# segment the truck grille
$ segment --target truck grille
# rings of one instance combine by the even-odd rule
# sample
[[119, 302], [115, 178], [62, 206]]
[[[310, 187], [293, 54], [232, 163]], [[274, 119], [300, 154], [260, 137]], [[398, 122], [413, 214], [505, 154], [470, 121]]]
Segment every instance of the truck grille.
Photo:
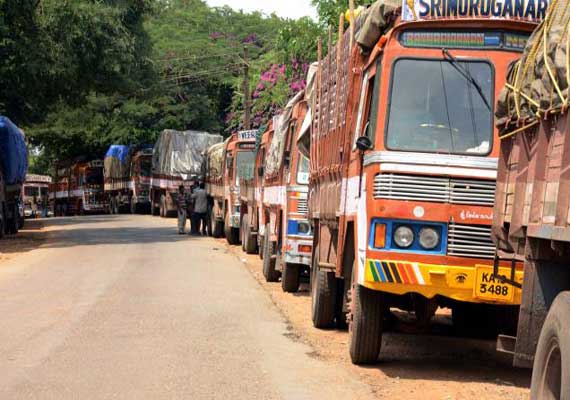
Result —
[[298, 199], [298, 212], [299, 214], [308, 215], [308, 203], [307, 199]]
[[450, 256], [470, 257], [479, 258], [486, 258], [490, 259], [494, 258], [495, 247], [491, 239], [491, 227], [480, 225], [466, 225], [451, 223], [449, 225], [447, 254]]
[[420, 176], [389, 173], [391, 174], [377, 174], [374, 180], [374, 199], [385, 199], [434, 202], [458, 204], [465, 204], [483, 206], [493, 206], [496, 182], [494, 181], [475, 179], [461, 179], [453, 178]]

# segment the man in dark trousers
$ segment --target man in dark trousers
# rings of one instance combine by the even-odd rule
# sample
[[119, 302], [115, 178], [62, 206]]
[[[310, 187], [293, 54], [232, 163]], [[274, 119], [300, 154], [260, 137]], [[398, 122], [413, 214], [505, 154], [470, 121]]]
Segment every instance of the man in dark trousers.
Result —
[[192, 194], [191, 197], [194, 202], [193, 219], [194, 219], [193, 224], [194, 234], [199, 234], [201, 229], [203, 235], [206, 236], [207, 234], [207, 224], [208, 202], [208, 197], [207, 193], [205, 189], [205, 185], [202, 181]]

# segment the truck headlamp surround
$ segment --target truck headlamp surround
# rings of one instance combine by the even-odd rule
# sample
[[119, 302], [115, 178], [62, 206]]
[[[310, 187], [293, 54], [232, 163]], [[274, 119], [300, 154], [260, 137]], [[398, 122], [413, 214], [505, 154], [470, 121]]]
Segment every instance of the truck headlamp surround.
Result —
[[440, 241], [440, 236], [438, 232], [434, 229], [430, 227], [422, 227], [419, 233], [419, 243], [422, 248], [427, 250], [431, 250], [435, 248], [439, 245]]
[[395, 229], [393, 236], [394, 241], [398, 247], [403, 248], [408, 248], [412, 246], [414, 242], [414, 233], [411, 227], [405, 225], [401, 225]]

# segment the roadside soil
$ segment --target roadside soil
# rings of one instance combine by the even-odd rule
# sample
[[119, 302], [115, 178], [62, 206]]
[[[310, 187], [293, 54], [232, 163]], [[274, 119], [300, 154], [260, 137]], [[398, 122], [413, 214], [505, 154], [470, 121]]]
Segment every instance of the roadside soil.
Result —
[[21, 229], [17, 235], [6, 235], [4, 238], [0, 239], [0, 263], [41, 246], [46, 241], [46, 230], [44, 226], [44, 222], [40, 219], [27, 219], [22, 230]]
[[291, 338], [311, 346], [314, 350], [313, 356], [335, 364], [340, 368], [346, 368], [363, 382], [372, 386], [379, 398], [394, 399], [451, 400], [474, 399], [496, 400], [529, 398], [530, 371], [512, 368], [510, 359], [496, 352], [494, 341], [454, 337], [450, 332], [451, 321], [449, 310], [438, 310], [429, 334], [408, 334], [393, 332], [384, 335], [380, 359], [377, 365], [365, 367], [354, 366], [350, 361], [348, 350], [348, 330], [319, 330], [313, 327], [310, 315], [310, 289], [308, 283], [302, 284], [299, 293], [283, 293], [280, 283], [266, 283], [262, 273], [262, 262], [257, 255], [247, 255], [237, 246], [228, 246], [224, 240], [217, 240], [222, 244], [226, 245], [235, 256], [239, 258], [252, 275], [267, 292], [288, 323]]

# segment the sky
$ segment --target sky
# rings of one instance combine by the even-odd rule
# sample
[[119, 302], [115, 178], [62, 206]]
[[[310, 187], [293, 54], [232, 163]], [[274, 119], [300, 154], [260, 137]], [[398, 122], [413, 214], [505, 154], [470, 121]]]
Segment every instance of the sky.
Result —
[[274, 0], [270, 1], [254, 0], [206, 0], [206, 3], [211, 6], [220, 6], [227, 5], [236, 10], [242, 9], [247, 12], [256, 11], [256, 10], [268, 15], [274, 12], [280, 17], [296, 19], [305, 16], [310, 16], [316, 20], [316, 11], [311, 5], [309, 0]]

